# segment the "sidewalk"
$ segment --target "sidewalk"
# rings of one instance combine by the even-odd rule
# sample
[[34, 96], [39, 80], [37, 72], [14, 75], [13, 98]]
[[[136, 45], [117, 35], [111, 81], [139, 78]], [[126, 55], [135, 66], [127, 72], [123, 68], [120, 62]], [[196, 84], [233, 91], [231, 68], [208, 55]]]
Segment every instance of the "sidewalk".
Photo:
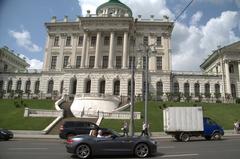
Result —
[[[21, 139], [26, 139], [24, 138], [33, 139], [59, 139], [59, 136], [57, 135], [47, 135], [45, 134], [41, 131], [36, 131], [20, 130], [11, 130], [14, 134], [14, 138]], [[167, 138], [172, 138], [172, 136], [165, 134], [167, 133], [161, 132], [151, 132], [151, 137], [156, 139]], [[236, 134], [233, 130], [225, 130], [224, 138], [225, 137], [231, 137], [236, 136], [240, 137], [240, 134]], [[141, 134], [140, 132], [136, 132], [135, 135], [137, 136]]]

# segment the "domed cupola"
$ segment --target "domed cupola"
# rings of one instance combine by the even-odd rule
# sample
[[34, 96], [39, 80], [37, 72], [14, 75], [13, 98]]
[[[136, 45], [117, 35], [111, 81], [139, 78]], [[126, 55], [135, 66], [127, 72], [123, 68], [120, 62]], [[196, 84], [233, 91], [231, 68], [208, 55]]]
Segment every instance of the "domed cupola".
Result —
[[124, 4], [122, 3], [118, 0], [109, 0], [109, 2], [107, 2], [99, 6], [96, 11], [97, 16], [107, 17], [111, 16], [112, 17], [132, 17], [132, 12], [130, 8]]

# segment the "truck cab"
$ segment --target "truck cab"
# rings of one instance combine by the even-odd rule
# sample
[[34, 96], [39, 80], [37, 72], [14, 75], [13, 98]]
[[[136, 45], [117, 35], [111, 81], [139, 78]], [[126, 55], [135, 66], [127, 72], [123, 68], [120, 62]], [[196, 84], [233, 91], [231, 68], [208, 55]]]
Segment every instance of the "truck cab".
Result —
[[221, 139], [221, 135], [222, 136], [224, 135], [224, 131], [223, 128], [211, 119], [207, 117], [204, 117], [203, 120], [204, 127], [204, 131], [203, 136], [208, 140], [213, 139], [217, 140], [215, 139]]

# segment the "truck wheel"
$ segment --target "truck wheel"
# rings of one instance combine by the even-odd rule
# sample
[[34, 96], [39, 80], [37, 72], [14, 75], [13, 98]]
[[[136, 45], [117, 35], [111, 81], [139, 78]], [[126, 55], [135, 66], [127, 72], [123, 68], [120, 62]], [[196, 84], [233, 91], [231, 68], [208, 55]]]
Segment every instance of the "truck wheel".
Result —
[[181, 141], [186, 142], [188, 142], [190, 139], [190, 135], [187, 133], [182, 133], [180, 137]]
[[205, 136], [206, 141], [207, 140], [211, 140], [211, 136]]
[[222, 135], [219, 133], [217, 132], [213, 134], [212, 137], [213, 140], [221, 140]]

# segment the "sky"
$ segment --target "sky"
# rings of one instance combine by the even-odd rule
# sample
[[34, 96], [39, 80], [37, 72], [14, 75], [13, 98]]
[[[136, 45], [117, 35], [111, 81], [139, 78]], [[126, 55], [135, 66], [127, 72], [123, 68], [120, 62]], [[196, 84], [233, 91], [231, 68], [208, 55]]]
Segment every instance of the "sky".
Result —
[[[213, 50], [216, 50], [218, 45], [222, 46], [222, 47], [240, 40], [240, 0], [194, 0], [188, 8], [176, 22], [175, 22], [172, 34], [172, 39], [171, 43], [172, 47], [172, 60], [173, 70], [182, 71], [200, 71], [200, 64], [211, 54]], [[75, 20], [78, 15], [83, 16], [86, 14], [86, 10], [90, 10], [93, 15], [98, 5], [109, 1], [107, 0], [30, 0], [0, 0], [0, 47], [7, 46], [17, 54], [18, 52], [21, 57], [25, 56], [27, 61], [30, 65], [30, 69], [42, 69], [46, 39], [46, 29], [43, 23], [50, 22], [52, 16], [57, 16], [57, 20], [62, 20], [66, 14], [70, 19]], [[134, 18], [141, 14], [143, 18], [148, 18], [152, 15], [155, 15], [155, 18], [161, 18], [165, 15], [169, 16], [171, 20], [175, 19], [183, 9], [191, 0], [120, 0], [132, 9]]]

